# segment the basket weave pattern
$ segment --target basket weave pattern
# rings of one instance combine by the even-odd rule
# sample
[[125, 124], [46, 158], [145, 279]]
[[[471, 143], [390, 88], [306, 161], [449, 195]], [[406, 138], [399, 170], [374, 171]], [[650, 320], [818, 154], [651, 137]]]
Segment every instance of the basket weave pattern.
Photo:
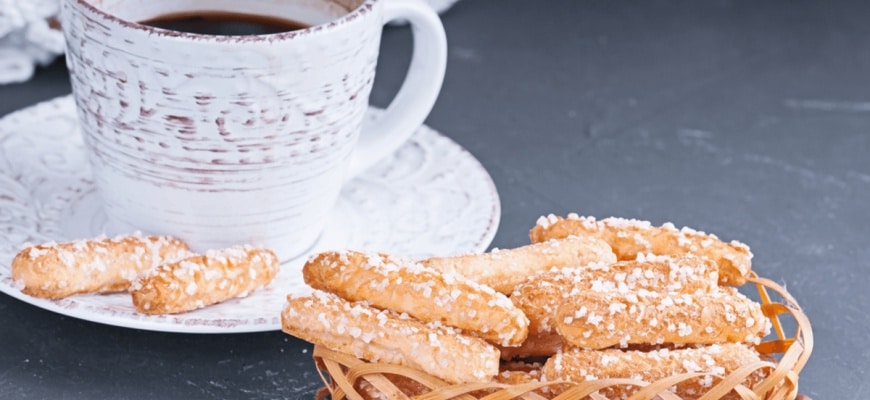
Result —
[[[601, 389], [634, 387], [634, 392], [627, 400], [685, 400], [668, 389], [679, 383], [707, 375], [706, 373], [691, 373], [676, 375], [653, 382], [646, 382], [629, 379], [603, 379], [579, 383], [559, 382], [537, 382], [514, 385], [492, 383], [450, 384], [422, 372], [403, 366], [365, 362], [352, 356], [332, 351], [315, 345], [313, 357], [326, 387], [318, 393], [318, 400], [329, 395], [334, 400], [362, 400], [371, 398], [360, 391], [361, 384], [366, 384], [380, 393], [380, 398], [400, 400], [410, 399], [427, 400], [459, 399], [464, 400], [509, 400], [514, 399], [543, 400], [540, 389], [548, 387], [558, 394], [553, 400], [614, 400], [599, 393]], [[795, 300], [784, 288], [772, 281], [753, 274], [749, 281], [757, 286], [764, 315], [771, 321], [774, 337], [757, 345], [756, 349], [765, 360], [744, 366], [719, 379], [697, 400], [713, 400], [725, 397], [746, 400], [794, 400], [798, 395], [798, 376], [810, 356], [814, 344], [810, 322]], [[751, 387], [744, 386], [747, 377], [758, 370], [765, 370], [767, 377]], [[791, 316], [797, 327], [793, 335], [788, 337], [783, 327], [781, 316]], [[779, 303], [771, 299], [771, 291], [780, 297]], [[419, 395], [421, 387], [425, 393]]]

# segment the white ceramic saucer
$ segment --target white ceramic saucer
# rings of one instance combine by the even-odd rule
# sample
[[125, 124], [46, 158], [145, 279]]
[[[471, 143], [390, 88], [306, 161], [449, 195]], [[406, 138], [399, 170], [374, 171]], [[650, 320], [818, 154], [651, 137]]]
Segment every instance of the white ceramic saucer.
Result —
[[[280, 313], [287, 294], [309, 290], [302, 281], [300, 270], [305, 256], [284, 264], [281, 272], [270, 286], [244, 299], [233, 300], [189, 313], [169, 316], [147, 316], [136, 313], [128, 294], [82, 295], [55, 301], [34, 298], [20, 292], [10, 277], [10, 262], [23, 244], [93, 237], [106, 231], [106, 220], [91, 179], [76, 121], [76, 114], [72, 98], [65, 96], [24, 109], [0, 119], [0, 291], [33, 305], [69, 316], [112, 325], [158, 331], [197, 333], [220, 333], [280, 330]], [[476, 159], [453, 141], [424, 126], [396, 153], [351, 182], [344, 188], [336, 210], [314, 251], [333, 249], [352, 249], [380, 251], [419, 257], [484, 251], [494, 237], [500, 217], [500, 204], [495, 187], [489, 175]], [[371, 109], [370, 120], [378, 117], [379, 110]]]

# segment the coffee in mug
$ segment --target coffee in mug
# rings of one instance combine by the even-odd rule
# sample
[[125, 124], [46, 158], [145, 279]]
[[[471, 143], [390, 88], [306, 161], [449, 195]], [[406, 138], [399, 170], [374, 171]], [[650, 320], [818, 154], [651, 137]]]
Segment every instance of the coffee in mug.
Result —
[[193, 11], [163, 15], [144, 21], [140, 21], [141, 24], [153, 27], [176, 31], [208, 35], [240, 36], [249, 35], [263, 35], [294, 31], [309, 28], [310, 25], [296, 21], [272, 16], [212, 11]]

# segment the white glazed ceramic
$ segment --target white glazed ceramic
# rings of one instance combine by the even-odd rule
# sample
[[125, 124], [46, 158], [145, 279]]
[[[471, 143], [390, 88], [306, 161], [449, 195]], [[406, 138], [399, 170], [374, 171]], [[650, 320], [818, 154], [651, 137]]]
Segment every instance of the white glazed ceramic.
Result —
[[[439, 93], [446, 63], [446, 40], [438, 16], [421, 0], [63, 0], [62, 19], [67, 45], [67, 59], [82, 130], [95, 181], [111, 223], [110, 233], [136, 231], [179, 236], [199, 251], [244, 243], [262, 245], [274, 249], [284, 261], [305, 252], [323, 230], [343, 183], [397, 149], [422, 124]], [[358, 139], [373, 80], [383, 24], [398, 17], [414, 24], [414, 55], [406, 82], [382, 118]], [[273, 15], [312, 24], [309, 29], [262, 36], [210, 36], [164, 30], [131, 23], [170, 13], [203, 9]]]
[[[84, 295], [53, 301], [26, 296], [16, 287], [10, 276], [11, 259], [24, 244], [69, 240], [92, 237], [104, 232], [106, 221], [85, 154], [83, 141], [78, 132], [74, 103], [72, 97], [64, 97], [19, 111], [0, 119], [0, 291], [31, 304], [69, 316], [120, 326], [172, 332], [238, 332], [280, 330], [280, 312], [287, 294], [306, 291], [300, 271], [302, 258], [284, 264], [280, 273], [269, 287], [250, 296], [188, 313], [170, 316], [149, 316], [136, 313], [128, 294]], [[491, 178], [475, 158], [451, 140], [423, 126], [398, 150], [343, 186], [335, 211], [329, 217], [323, 234], [312, 250], [361, 249], [417, 257], [485, 251], [494, 236], [500, 217], [499, 199]], [[379, 113], [371, 109], [364, 121], [374, 123]]]

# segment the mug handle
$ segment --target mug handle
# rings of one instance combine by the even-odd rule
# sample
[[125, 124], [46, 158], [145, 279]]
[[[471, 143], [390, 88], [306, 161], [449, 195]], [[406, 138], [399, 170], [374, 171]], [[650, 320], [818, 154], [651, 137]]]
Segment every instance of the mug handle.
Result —
[[445, 32], [439, 17], [429, 5], [421, 0], [386, 0], [384, 6], [384, 24], [397, 20], [407, 20], [412, 28], [413, 40], [413, 53], [408, 73], [399, 91], [386, 110], [375, 122], [366, 126], [352, 155], [346, 177], [352, 178], [395, 151], [421, 126], [433, 107], [441, 88], [445, 73], [447, 58], [447, 44]]

